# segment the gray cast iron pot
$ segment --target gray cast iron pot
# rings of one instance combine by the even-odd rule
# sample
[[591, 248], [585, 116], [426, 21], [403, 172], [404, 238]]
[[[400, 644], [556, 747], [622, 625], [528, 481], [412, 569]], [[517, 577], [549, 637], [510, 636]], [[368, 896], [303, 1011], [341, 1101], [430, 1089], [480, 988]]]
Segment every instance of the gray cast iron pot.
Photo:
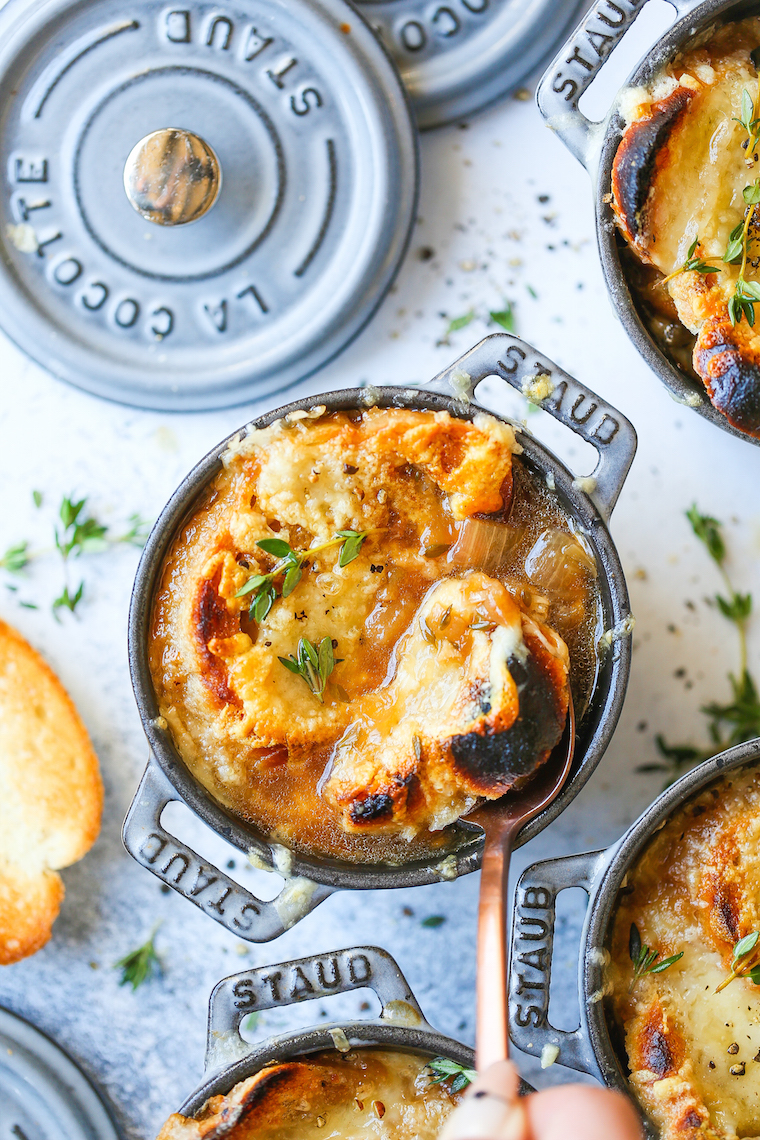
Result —
[[[428, 1023], [397, 964], [386, 951], [373, 947], [359, 947], [309, 956], [272, 966], [265, 966], [228, 977], [215, 986], [210, 999], [204, 1080], [177, 1110], [187, 1116], [196, 1114], [211, 1096], [227, 1094], [235, 1084], [251, 1076], [269, 1063], [286, 1061], [307, 1054], [335, 1049], [334, 1033], [343, 1034], [352, 1047], [373, 1047], [410, 1051], [433, 1056], [445, 1056], [469, 1068], [474, 1068], [474, 1050], [438, 1032]], [[248, 1014], [366, 987], [374, 990], [383, 1007], [379, 1018], [347, 1023], [328, 1023], [278, 1035], [254, 1045], [245, 1042], [240, 1033], [241, 1023]], [[523, 1081], [522, 1095], [533, 1089]]]
[[[510, 1036], [517, 1048], [539, 1057], [546, 1044], [559, 1046], [558, 1063], [596, 1077], [610, 1087], [629, 1093], [626, 1058], [617, 1053], [610, 1032], [604, 994], [607, 953], [620, 888], [654, 834], [688, 801], [727, 773], [760, 761], [760, 739], [733, 747], [692, 770], [662, 793], [610, 849], [535, 863], [526, 869], [517, 884], [513, 914], [509, 979]], [[556, 900], [562, 890], [579, 886], [590, 896], [582, 934], [578, 970], [580, 1025], [574, 1032], [559, 1031], [548, 1021]], [[648, 1122], [650, 1136], [657, 1137], [659, 1132]]]
[[[662, 352], [640, 317], [620, 261], [621, 242], [609, 202], [605, 200], [610, 192], [612, 166], [624, 125], [614, 106], [603, 123], [590, 122], [578, 108], [578, 101], [595, 78], [604, 63], [649, 0], [594, 0], [593, 6], [543, 76], [537, 92], [538, 105], [547, 123], [588, 171], [593, 181], [598, 246], [605, 278], [616, 313], [636, 348], [677, 401], [690, 405], [707, 420], [738, 437], [760, 446], [760, 441], [736, 429], [710, 402], [701, 383], [686, 375]], [[628, 79], [625, 86], [646, 85], [679, 51], [687, 47], [695, 34], [713, 25], [760, 12], [759, 0], [667, 0], [675, 8], [678, 18], [670, 30], [653, 46]]]
[[[211, 480], [218, 474], [231, 435], [211, 451], [187, 476], [160, 516], [147, 543], [135, 578], [129, 621], [129, 660], [135, 695], [152, 756], [124, 824], [124, 843], [136, 860], [239, 937], [255, 942], [271, 941], [336, 890], [415, 886], [451, 877], [448, 866], [441, 869], [441, 855], [400, 865], [357, 864], [326, 857], [296, 855], [291, 870], [294, 877], [274, 901], [262, 902], [165, 830], [160, 817], [168, 802], [180, 799], [219, 835], [245, 853], [252, 852], [271, 869], [274, 856], [267, 836], [216, 801], [186, 768], [164, 723], [162, 728], [148, 662], [151, 612], [165, 557], [174, 538]], [[550, 376], [555, 391], [543, 402], [544, 409], [595, 448], [600, 458], [593, 474], [595, 489], [591, 495], [582, 490], [569, 470], [526, 431], [520, 436], [525, 464], [542, 478], [552, 476], [560, 504], [588, 540], [596, 556], [605, 630], [619, 629], [629, 615], [629, 601], [623, 571], [606, 525], [635, 454], [636, 438], [632, 425], [616, 410], [524, 342], [503, 333], [486, 338], [421, 390], [405, 388], [352, 389], [309, 397], [270, 412], [253, 422], [259, 428], [288, 413], [321, 405], [331, 410], [357, 409], [371, 405], [449, 411], [452, 415], [471, 419], [481, 408], [470, 400], [479, 381], [493, 375], [518, 389], [538, 373]], [[556, 818], [579, 792], [602, 757], [619, 718], [628, 681], [631, 649], [629, 636], [621, 636], [603, 654], [590, 704], [579, 724], [574, 764], [566, 786], [551, 806], [523, 829], [518, 842], [526, 842]], [[462, 875], [480, 868], [482, 831], [459, 824], [456, 874]]]

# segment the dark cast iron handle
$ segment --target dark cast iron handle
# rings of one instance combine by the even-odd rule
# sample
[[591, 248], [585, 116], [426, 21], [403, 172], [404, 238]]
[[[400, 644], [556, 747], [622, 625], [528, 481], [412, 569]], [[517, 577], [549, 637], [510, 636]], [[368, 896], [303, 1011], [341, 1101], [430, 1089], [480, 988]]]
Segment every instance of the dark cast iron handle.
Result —
[[[547, 123], [587, 170], [593, 167], [605, 127], [589, 120], [578, 108], [578, 101], [649, 0], [595, 0], [590, 10], [550, 65], [542, 79], [537, 91], [538, 106]], [[701, 0], [667, 0], [680, 16], [690, 13]]]
[[[427, 1030], [431, 1029], [395, 960], [384, 950], [369, 946], [311, 955], [303, 958], [245, 971], [225, 978], [216, 985], [210, 997], [205, 1070], [210, 1071], [229, 1064], [231, 1055], [241, 1055], [251, 1048], [240, 1035], [240, 1024], [248, 1014], [366, 987], [374, 991], [382, 1005], [380, 1020], [390, 1023], [396, 1022]], [[330, 1037], [331, 1028], [328, 1024], [324, 1029], [326, 1047], [340, 1044]]]
[[[556, 1029], [548, 1020], [549, 1002], [553, 960], [556, 899], [562, 890], [579, 886], [592, 898], [598, 877], [609, 862], [610, 851], [597, 851], [533, 864], [524, 871], [517, 884], [513, 912], [508, 991], [510, 1036], [516, 1047], [539, 1058], [545, 1046], [559, 1047], [558, 1064], [598, 1077], [599, 1071], [585, 1026], [583, 1011], [579, 1028], [571, 1032]], [[583, 1008], [584, 995], [581, 987], [580, 1003]]]
[[239, 938], [252, 942], [267, 942], [277, 938], [332, 893], [332, 889], [304, 879], [290, 879], [275, 899], [263, 902], [166, 830], [161, 823], [161, 815], [168, 803], [179, 799], [176, 791], [152, 756], [127, 814], [123, 830], [123, 841], [127, 850], [136, 861]]
[[512, 335], [504, 333], [488, 336], [429, 383], [433, 387], [471, 400], [478, 382], [493, 374], [527, 395], [527, 387], [537, 376], [547, 378], [549, 394], [541, 400], [531, 393], [530, 399], [594, 447], [599, 458], [591, 477], [589, 496], [606, 522], [609, 518], [621, 491], [635, 454], [637, 443], [635, 430], [629, 420], [616, 409], [527, 343]]

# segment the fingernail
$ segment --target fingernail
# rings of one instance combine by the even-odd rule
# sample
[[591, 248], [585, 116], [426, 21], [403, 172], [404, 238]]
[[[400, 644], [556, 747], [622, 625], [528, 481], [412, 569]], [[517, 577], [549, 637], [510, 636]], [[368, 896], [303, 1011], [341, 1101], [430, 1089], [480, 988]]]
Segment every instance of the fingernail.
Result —
[[490, 1140], [502, 1134], [502, 1128], [512, 1109], [512, 1104], [484, 1090], [475, 1090], [460, 1104], [448, 1118], [439, 1136], [439, 1140]]

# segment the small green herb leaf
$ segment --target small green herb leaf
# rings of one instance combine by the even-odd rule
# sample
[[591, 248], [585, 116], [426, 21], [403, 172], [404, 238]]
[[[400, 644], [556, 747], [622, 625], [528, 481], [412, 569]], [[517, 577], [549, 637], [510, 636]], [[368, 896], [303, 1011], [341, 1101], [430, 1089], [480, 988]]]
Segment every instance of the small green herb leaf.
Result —
[[348, 530], [345, 530], [336, 532], [336, 537], [346, 540], [341, 544], [339, 555], [338, 564], [341, 568], [346, 566], [356, 558], [360, 552], [363, 543], [368, 536], [368, 532], [360, 532]]
[[262, 584], [268, 580], [269, 576], [260, 574], [252, 576], [234, 595], [236, 598], [245, 596], [250, 593], [258, 589]]
[[507, 303], [505, 309], [498, 311], [490, 311], [489, 315], [491, 322], [498, 325], [511, 333], [515, 333], [515, 322], [514, 313], [511, 305]]
[[35, 507], [39, 509], [42, 505], [43, 499], [42, 493], [38, 490], [33, 490], [32, 493], [33, 500]]
[[451, 549], [452, 543], [439, 543], [426, 548], [424, 552], [424, 557], [428, 559], [436, 559], [446, 553]]
[[437, 1084], [451, 1080], [451, 1092], [459, 1092], [477, 1079], [477, 1072], [445, 1057], [437, 1057], [430, 1061], [427, 1067], [433, 1075], [432, 1084]]
[[470, 310], [469, 312], [459, 317], [450, 320], [444, 336], [448, 337], [452, 333], [458, 331], [471, 323], [475, 316], [474, 310]]
[[684, 956], [684, 952], [680, 952], [672, 956], [657, 963], [649, 968], [648, 972], [652, 974], [657, 974], [664, 971], [677, 962]]
[[275, 538], [259, 540], [256, 545], [262, 550], [278, 558], [284, 558], [295, 554], [290, 545], [283, 540]]
[[640, 933], [636, 924], [632, 923], [630, 928], [629, 941], [629, 955], [632, 962], [636, 963], [640, 956], [642, 945]]
[[133, 992], [144, 982], [153, 976], [161, 973], [161, 962], [156, 952], [154, 943], [155, 935], [155, 930], [150, 939], [144, 944], [126, 955], [115, 963], [115, 968], [121, 969], [122, 973], [119, 985], [131, 985]]
[[285, 575], [282, 588], [282, 597], [287, 598], [294, 590], [302, 578], [302, 572], [298, 564], [290, 566]]
[[446, 920], [445, 916], [441, 915], [430, 915], [421, 921], [421, 926], [425, 928], [437, 928], [444, 924]]
[[735, 946], [733, 952], [733, 964], [754, 950], [760, 938], [760, 932], [755, 931], [742, 938]]
[[81, 581], [77, 590], [72, 596], [69, 591], [68, 586], [64, 586], [62, 593], [53, 601], [52, 606], [53, 614], [57, 617], [58, 610], [64, 608], [73, 613], [82, 598], [84, 589], [84, 581]]
[[2, 558], [0, 558], [0, 568], [12, 573], [21, 573], [28, 564], [30, 560], [27, 542], [22, 542], [8, 548]]
[[697, 505], [693, 504], [685, 514], [688, 519], [696, 536], [706, 547], [710, 555], [718, 565], [722, 564], [726, 556], [726, 547], [720, 529], [720, 522], [712, 516], [702, 515], [699, 511]]

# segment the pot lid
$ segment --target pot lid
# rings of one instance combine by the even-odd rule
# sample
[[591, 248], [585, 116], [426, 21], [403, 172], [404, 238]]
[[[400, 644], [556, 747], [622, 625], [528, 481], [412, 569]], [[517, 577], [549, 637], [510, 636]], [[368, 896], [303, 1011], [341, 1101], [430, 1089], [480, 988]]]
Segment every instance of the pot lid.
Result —
[[393, 55], [412, 100], [420, 128], [434, 127], [468, 116], [515, 89], [546, 58], [555, 53], [586, 6], [589, 0], [354, 0]]
[[355, 337], [383, 298], [402, 260], [414, 216], [417, 185], [416, 137], [403, 87], [383, 47], [346, 0], [177, 0], [177, 4], [135, 0], [10, 0], [0, 15], [0, 143], [5, 161], [0, 243], [0, 324], [19, 346], [52, 372], [91, 392], [143, 407], [188, 410], [225, 406], [268, 395], [318, 369]]
[[53, 1041], [27, 1022], [6, 1010], [0, 1008], [0, 1134], [20, 1140], [119, 1140], [119, 1134], [100, 1097], [79, 1068]]

